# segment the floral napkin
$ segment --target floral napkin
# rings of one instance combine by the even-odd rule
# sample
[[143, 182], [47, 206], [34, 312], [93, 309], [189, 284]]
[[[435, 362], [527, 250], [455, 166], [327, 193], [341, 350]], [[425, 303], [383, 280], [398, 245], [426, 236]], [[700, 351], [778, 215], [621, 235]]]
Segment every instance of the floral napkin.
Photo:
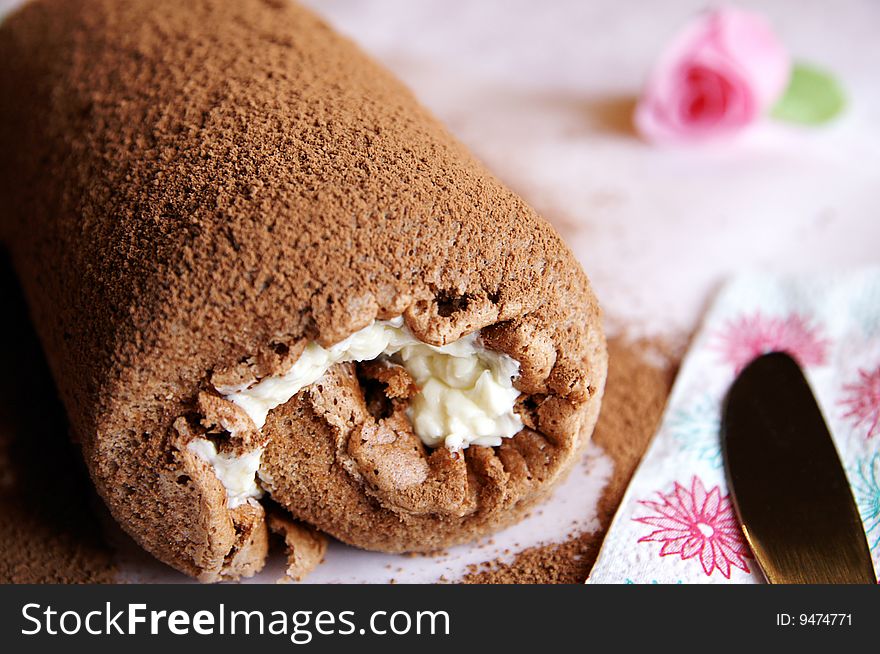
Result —
[[849, 274], [784, 278], [756, 274], [739, 277], [723, 288], [683, 363], [659, 429], [627, 491], [612, 524], [588, 583], [758, 583], [764, 580], [738, 526], [726, 484], [719, 432], [722, 401], [736, 374], [756, 356], [776, 349], [788, 352], [800, 362], [826, 418], [846, 470], [863, 520], [876, 570], [880, 570], [880, 267]]

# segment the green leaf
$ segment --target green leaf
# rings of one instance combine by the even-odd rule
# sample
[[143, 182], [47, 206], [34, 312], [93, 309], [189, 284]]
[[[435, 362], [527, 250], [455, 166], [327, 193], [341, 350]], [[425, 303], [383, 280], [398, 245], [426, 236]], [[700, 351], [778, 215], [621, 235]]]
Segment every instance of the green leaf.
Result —
[[793, 68], [788, 87], [783, 96], [771, 110], [771, 116], [782, 121], [811, 125], [816, 125], [827, 122], [841, 112], [845, 105], [845, 96], [836, 79], [830, 74], [807, 65], [796, 63]]

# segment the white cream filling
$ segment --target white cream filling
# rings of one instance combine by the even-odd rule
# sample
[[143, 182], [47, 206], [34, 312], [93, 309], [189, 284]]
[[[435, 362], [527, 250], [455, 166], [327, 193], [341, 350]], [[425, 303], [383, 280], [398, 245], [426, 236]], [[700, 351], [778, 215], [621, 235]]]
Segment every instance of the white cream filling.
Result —
[[336, 363], [384, 358], [404, 366], [421, 390], [411, 401], [409, 412], [415, 433], [430, 447], [442, 444], [455, 450], [473, 445], [499, 446], [502, 438], [514, 436], [523, 426], [513, 408], [519, 393], [512, 385], [520, 364], [508, 355], [487, 349], [479, 343], [476, 332], [444, 346], [429, 345], [417, 339], [399, 317], [388, 321], [376, 321], [327, 349], [311, 341], [288, 373], [265, 378], [249, 388], [225, 396], [243, 409], [261, 429], [270, 410], [285, 403], [302, 389], [316, 382]]
[[215, 474], [226, 490], [228, 508], [232, 509], [248, 502], [250, 498], [259, 499], [262, 495], [262, 491], [256, 483], [256, 474], [264, 448], [258, 448], [238, 456], [226, 454], [218, 452], [214, 443], [208, 439], [198, 438], [193, 440], [188, 444], [187, 449], [200, 458], [213, 468]]
[[[457, 451], [471, 445], [496, 446], [522, 429], [522, 421], [513, 409], [519, 393], [512, 384], [519, 371], [519, 363], [509, 355], [484, 348], [475, 332], [445, 346], [432, 346], [417, 339], [399, 317], [388, 321], [376, 321], [327, 349], [311, 341], [292, 367], [282, 375], [267, 377], [248, 388], [229, 393], [225, 397], [243, 409], [259, 429], [263, 428], [269, 411], [286, 402], [302, 389], [315, 383], [336, 363], [385, 359], [401, 365], [411, 376], [420, 390], [410, 401], [408, 412], [415, 434], [429, 447], [444, 446]], [[230, 509], [242, 504], [250, 497], [259, 497], [260, 490], [255, 481], [262, 449], [237, 457], [221, 455], [210, 441], [199, 439], [189, 445], [190, 449], [214, 467], [220, 480], [227, 489]]]

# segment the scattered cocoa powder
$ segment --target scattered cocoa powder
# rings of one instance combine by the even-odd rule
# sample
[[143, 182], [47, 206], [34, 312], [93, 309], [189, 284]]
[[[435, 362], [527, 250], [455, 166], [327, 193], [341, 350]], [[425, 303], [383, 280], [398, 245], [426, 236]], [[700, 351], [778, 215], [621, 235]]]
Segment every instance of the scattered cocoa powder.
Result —
[[565, 583], [583, 583], [595, 561], [604, 536], [638, 463], [654, 432], [664, 409], [677, 366], [677, 355], [659, 341], [630, 341], [620, 338], [609, 341], [609, 373], [604, 400], [593, 440], [614, 460], [614, 471], [598, 502], [598, 516], [601, 527], [597, 532], [575, 534], [567, 542], [529, 548], [519, 553], [512, 562], [497, 560], [471, 566], [461, 582], [472, 584]]
[[0, 323], [0, 355], [6, 363], [4, 374], [0, 376], [0, 583], [105, 583], [113, 580], [114, 569], [109, 548], [104, 544], [99, 524], [89, 504], [94, 495], [78, 448], [70, 442], [65, 415], [35, 334], [28, 320], [26, 308], [7, 259], [4, 255], [0, 260], [0, 304], [4, 309], [4, 318]]

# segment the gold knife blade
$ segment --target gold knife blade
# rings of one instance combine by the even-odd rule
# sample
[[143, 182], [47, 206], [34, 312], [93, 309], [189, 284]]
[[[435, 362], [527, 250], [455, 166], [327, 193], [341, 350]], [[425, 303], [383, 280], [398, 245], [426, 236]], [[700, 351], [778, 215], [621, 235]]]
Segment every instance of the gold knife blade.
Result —
[[724, 458], [736, 511], [746, 538], [765, 577], [772, 583], [803, 583], [830, 584], [877, 583], [865, 532], [844, 470], [819, 406], [798, 364], [786, 353], [772, 353], [757, 358], [742, 371], [729, 390], [723, 411], [722, 434]]

